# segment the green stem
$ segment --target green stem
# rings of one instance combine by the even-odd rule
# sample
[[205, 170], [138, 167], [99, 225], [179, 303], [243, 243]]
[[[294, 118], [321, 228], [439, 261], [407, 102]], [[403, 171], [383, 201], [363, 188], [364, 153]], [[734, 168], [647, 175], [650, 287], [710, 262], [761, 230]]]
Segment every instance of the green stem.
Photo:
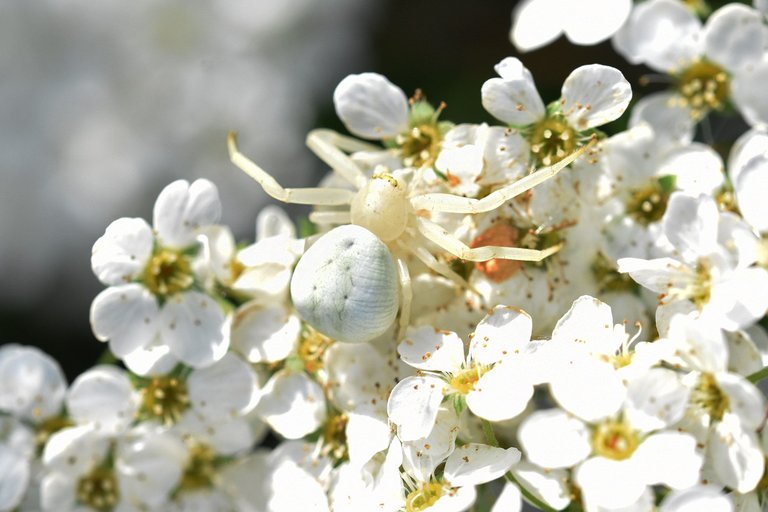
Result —
[[754, 384], [756, 384], [768, 376], [768, 367], [764, 367], [764, 368], [748, 376], [747, 379]]
[[509, 470], [505, 475], [506, 479], [517, 487], [521, 492], [524, 499], [530, 504], [545, 512], [557, 512], [556, 509], [549, 506], [534, 495], [523, 485], [518, 481]]
[[488, 420], [482, 419], [482, 424], [487, 443], [495, 447], [499, 447], [499, 444], [496, 438], [491, 424]]
[[[524, 486], [518, 481], [509, 470], [505, 475], [506, 479], [517, 487], [527, 502], [545, 512], [557, 512], [556, 510], [549, 506], [534, 495]], [[482, 419], [483, 430], [488, 444], [495, 447], [499, 447], [498, 441], [493, 430], [492, 424], [488, 420]]]

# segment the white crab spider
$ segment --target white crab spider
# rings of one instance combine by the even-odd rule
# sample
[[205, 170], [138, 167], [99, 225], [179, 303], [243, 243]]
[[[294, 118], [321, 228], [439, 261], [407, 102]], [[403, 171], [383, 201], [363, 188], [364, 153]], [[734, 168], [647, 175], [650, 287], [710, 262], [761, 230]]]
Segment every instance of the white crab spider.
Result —
[[[400, 282], [401, 293], [400, 336], [408, 326], [412, 297], [410, 276], [406, 262], [406, 255], [413, 255], [431, 269], [463, 286], [467, 283], [447, 265], [439, 261], [428, 249], [430, 241], [460, 259], [472, 261], [485, 261], [496, 258], [526, 261], [539, 261], [560, 250], [560, 245], [540, 250], [513, 247], [491, 246], [471, 248], [422, 214], [428, 212], [460, 213], [471, 214], [492, 211], [511, 199], [554, 176], [594, 144], [594, 140], [554, 165], [540, 169], [479, 199], [469, 198], [446, 193], [429, 193], [410, 196], [407, 183], [385, 171], [368, 178], [345, 152], [380, 149], [327, 129], [317, 129], [310, 132], [307, 138], [307, 146], [337, 173], [355, 187], [356, 191], [342, 188], [319, 187], [315, 188], [284, 188], [269, 174], [239, 151], [236, 142], [236, 133], [230, 132], [228, 136], [228, 150], [232, 162], [259, 183], [267, 194], [283, 202], [321, 206], [349, 205], [349, 210], [318, 211], [310, 214], [310, 220], [322, 224], [355, 224], [367, 229], [387, 245], [395, 261]], [[368, 323], [366, 318], [357, 318], [362, 326]], [[370, 335], [369, 340], [381, 333]]]

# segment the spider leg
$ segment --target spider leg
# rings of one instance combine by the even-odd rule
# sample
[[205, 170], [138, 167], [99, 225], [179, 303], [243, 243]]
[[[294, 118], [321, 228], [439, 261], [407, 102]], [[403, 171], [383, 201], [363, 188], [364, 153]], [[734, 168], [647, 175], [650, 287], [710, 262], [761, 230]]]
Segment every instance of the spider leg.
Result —
[[538, 250], [523, 248], [495, 246], [488, 246], [471, 248], [449, 233], [443, 228], [437, 224], [422, 217], [416, 217], [418, 231], [425, 237], [450, 253], [464, 260], [475, 261], [487, 261], [495, 258], [525, 261], [540, 261], [560, 250], [562, 243], [543, 250]]
[[594, 145], [597, 140], [594, 136], [590, 142], [555, 164], [538, 170], [504, 187], [498, 189], [481, 199], [468, 198], [446, 193], [430, 193], [415, 196], [411, 198], [411, 204], [415, 210], [424, 210], [451, 213], [480, 213], [494, 210], [507, 201], [529, 190], [539, 184], [553, 177]]
[[367, 181], [366, 177], [350, 157], [344, 151], [350, 152], [361, 151], [382, 151], [379, 147], [363, 142], [353, 138], [344, 136], [328, 129], [316, 129], [309, 132], [306, 141], [307, 146], [323, 161], [358, 189], [362, 188]]
[[410, 322], [410, 316], [412, 300], [413, 296], [411, 280], [406, 261], [402, 257], [397, 257], [396, 260], [400, 284], [401, 294], [401, 300], [399, 324], [397, 336], [397, 341], [403, 338]]
[[327, 210], [325, 211], [314, 211], [309, 214], [309, 220], [314, 223], [319, 225], [338, 224], [347, 224], [351, 223], [351, 211], [339, 211]]
[[284, 188], [269, 174], [238, 150], [235, 132], [229, 132], [227, 141], [230, 158], [233, 163], [260, 184], [266, 193], [274, 198], [287, 203], [318, 205], [349, 205], [356, 192], [350, 190], [337, 188]]
[[409, 246], [401, 240], [397, 240], [397, 246], [402, 250], [414, 255], [430, 269], [451, 280], [456, 284], [464, 288], [471, 288], [466, 280], [454, 271], [446, 264], [439, 261], [423, 246], [416, 241], [412, 239]]

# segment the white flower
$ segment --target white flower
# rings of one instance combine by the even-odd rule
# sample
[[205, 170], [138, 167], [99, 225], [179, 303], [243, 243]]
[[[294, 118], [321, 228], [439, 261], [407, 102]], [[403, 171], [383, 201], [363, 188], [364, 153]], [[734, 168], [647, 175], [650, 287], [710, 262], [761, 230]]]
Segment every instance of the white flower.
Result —
[[66, 428], [53, 435], [42, 456], [46, 471], [41, 483], [41, 502], [43, 510], [70, 511], [82, 510], [83, 505], [95, 509], [118, 509], [125, 506], [155, 509], [162, 506], [169, 498], [171, 492], [178, 483], [182, 473], [183, 457], [183, 445], [180, 440], [169, 434], [151, 430], [145, 431], [134, 431], [116, 438], [107, 437], [88, 426]]
[[398, 352], [404, 362], [419, 370], [419, 374], [401, 380], [393, 389], [386, 407], [390, 420], [397, 425], [400, 439], [406, 441], [426, 437], [432, 429], [441, 403], [446, 395], [452, 395], [458, 411], [463, 408], [462, 400], [475, 415], [494, 421], [512, 418], [524, 410], [533, 393], [533, 382], [525, 354], [531, 350], [530, 337], [532, 326], [531, 319], [525, 312], [506, 306], [497, 306], [480, 323], [471, 338], [468, 354], [465, 359], [463, 342], [454, 332], [436, 330], [429, 326], [409, 329], [404, 339], [398, 346]]
[[506, 57], [494, 67], [500, 78], [491, 78], [484, 83], [481, 90], [482, 104], [491, 115], [513, 127], [521, 129], [527, 138], [533, 157], [539, 165], [548, 166], [558, 162], [586, 143], [591, 137], [586, 131], [607, 123], [620, 117], [627, 107], [632, 94], [630, 85], [618, 69], [597, 64], [582, 66], [573, 71], [563, 83], [560, 100], [546, 107], [538, 93], [530, 71], [516, 57]]
[[13, 344], [0, 346], [0, 410], [10, 414], [17, 418], [37, 423], [60, 413], [66, 390], [66, 380], [60, 367], [51, 357], [34, 347], [25, 347]]
[[521, 424], [518, 435], [522, 448], [530, 461], [546, 469], [574, 467], [575, 482], [581, 490], [583, 503], [588, 511], [594, 507], [617, 508], [631, 505], [643, 495], [649, 486], [661, 484], [677, 489], [683, 489], [696, 483], [703, 458], [696, 452], [696, 439], [688, 434], [664, 430], [658, 431], [640, 429], [619, 415], [590, 425], [560, 408], [534, 412]]
[[445, 134], [440, 153], [434, 166], [446, 176], [445, 183], [453, 193], [475, 198], [482, 187], [499, 187], [522, 177], [527, 170], [530, 151], [527, 143], [517, 130], [501, 127], [490, 127], [485, 124], [461, 124], [455, 126]]
[[666, 359], [678, 368], [689, 372], [683, 379], [692, 392], [684, 426], [697, 436], [704, 446], [707, 454], [707, 470], [724, 485], [744, 493], [754, 489], [764, 472], [764, 456], [756, 431], [764, 422], [765, 400], [760, 390], [742, 376], [727, 371], [729, 354], [722, 333], [716, 326], [702, 318], [696, 318], [690, 315], [676, 315], [671, 320], [667, 339], [658, 341], [659, 344], [671, 344]]
[[293, 266], [303, 251], [304, 241], [296, 238], [295, 228], [285, 212], [276, 206], [267, 206], [257, 215], [257, 238], [255, 243], [241, 249], [237, 248], [232, 232], [226, 226], [212, 226], [204, 230], [210, 267], [217, 281], [232, 291], [239, 298], [255, 298], [265, 302], [277, 302], [286, 299]]
[[[142, 219], [121, 218], [112, 223], [93, 247], [92, 266], [97, 277], [109, 287], [95, 298], [91, 307], [91, 324], [97, 339], [110, 342], [110, 350], [121, 359], [137, 352], [141, 359], [153, 355], [148, 349], [152, 347], [165, 347], [167, 355], [194, 367], [206, 366], [219, 359], [226, 353], [229, 341], [225, 333], [225, 314], [212, 297], [196, 289], [193, 263], [186, 251], [196, 248], [196, 238], [200, 228], [214, 223], [220, 215], [220, 206], [215, 185], [205, 180], [198, 180], [191, 185], [181, 179], [166, 187], [159, 196], [154, 206], [154, 230]], [[133, 370], [143, 370], [137, 362]]]
[[370, 344], [351, 344], [335, 343], [324, 354], [324, 364], [327, 375], [326, 383], [330, 400], [336, 408], [346, 414], [347, 420], [345, 432], [350, 464], [354, 467], [359, 467], [368, 462], [376, 453], [386, 450], [392, 438], [386, 411], [387, 400], [396, 379], [396, 373]]
[[[548, 382], [553, 397], [562, 407], [586, 421], [593, 422], [614, 415], [633, 394], [626, 384], [636, 379], [644, 379], [649, 368], [658, 361], [653, 357], [635, 357], [634, 348], [630, 348], [630, 340], [621, 324], [614, 325], [610, 306], [590, 296], [582, 296], [574, 301], [570, 309], [558, 322], [552, 334], [552, 339], [542, 345], [542, 380]], [[655, 377], [660, 383], [666, 379], [660, 374]], [[658, 403], [664, 402], [659, 391]], [[662, 412], [654, 408], [653, 413]], [[599, 400], [591, 399], [598, 396]]]
[[[438, 478], [432, 474], [423, 472], [425, 468], [407, 463], [408, 452], [413, 449], [403, 445], [403, 450], [406, 457], [403, 465], [404, 471], [401, 475], [405, 488], [405, 502], [406, 510], [417, 510], [422, 509], [449, 512], [457, 512], [465, 510], [474, 502], [476, 495], [474, 486], [489, 482], [501, 477], [520, 460], [520, 451], [512, 447], [507, 449], [476, 443], [470, 443], [451, 449], [456, 434], [445, 428], [439, 436], [449, 438], [447, 443], [437, 443], [445, 447], [449, 447], [449, 451], [440, 458], [447, 456], [442, 477]], [[431, 465], [436, 466], [442, 461], [433, 459]], [[417, 451], [410, 458], [418, 460], [419, 455]], [[428, 444], [429, 439], [423, 442]], [[396, 445], [395, 439], [392, 446]]]
[[[356, 75], [350, 75], [341, 81], [334, 92], [334, 105], [338, 116], [350, 132], [365, 139], [384, 140], [388, 146], [397, 148], [403, 164], [408, 167], [430, 167], [437, 156], [444, 133], [449, 129], [450, 123], [437, 121], [444, 106], [435, 109], [428, 103], [418, 90], [410, 102], [402, 90], [378, 73], [363, 73]], [[346, 139], [344, 144], [352, 150], [377, 151], [376, 146], [368, 146], [352, 139]]]
[[721, 7], [711, 15], [703, 26], [696, 15], [682, 2], [671, 0], [651, 0], [638, 6], [622, 29], [615, 35], [614, 44], [618, 51], [634, 64], [644, 63], [652, 68], [669, 73], [676, 78], [678, 93], [674, 102], [687, 108], [694, 119], [699, 120], [712, 109], [721, 109], [731, 99], [750, 123], [765, 122], [768, 105], [760, 93], [759, 81], [768, 69], [763, 61], [768, 34], [764, 31], [763, 18], [758, 11], [744, 5], [732, 3]]
[[747, 235], [741, 236], [744, 232], [738, 229], [738, 223], [731, 217], [719, 213], [713, 198], [706, 196], [693, 197], [673, 192], [663, 219], [663, 231], [675, 250], [674, 258], [661, 258], [649, 260], [623, 258], [618, 261], [620, 272], [628, 272], [634, 280], [653, 291], [661, 294], [659, 300], [663, 307], [669, 307], [678, 302], [689, 310], [697, 309], [701, 315], [713, 317], [718, 325], [727, 330], [735, 330], [749, 325], [764, 315], [768, 304], [768, 272], [761, 268], [752, 266], [757, 256], [757, 237]]
[[622, 25], [629, 15], [632, 7], [632, 0], [524, 0], [513, 12], [513, 24], [510, 34], [510, 39], [519, 51], [530, 51], [550, 43], [563, 33], [573, 43], [579, 45], [591, 45], [596, 44], [612, 36]]

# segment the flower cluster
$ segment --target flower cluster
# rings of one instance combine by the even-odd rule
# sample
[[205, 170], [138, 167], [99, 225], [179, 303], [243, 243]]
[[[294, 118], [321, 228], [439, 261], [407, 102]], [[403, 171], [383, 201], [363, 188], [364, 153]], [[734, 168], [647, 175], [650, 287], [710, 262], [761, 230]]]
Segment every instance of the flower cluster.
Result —
[[[222, 208], [216, 187], [208, 180], [176, 181], [161, 191], [150, 223], [140, 218], [118, 218], [93, 245], [91, 268], [106, 288], [92, 301], [91, 326], [114, 360], [88, 370], [68, 385], [56, 363], [37, 349], [11, 345], [0, 348], [0, 510], [83, 510], [406, 511], [521, 510], [523, 500], [543, 510], [626, 511], [760, 511], [768, 507], [766, 399], [756, 384], [768, 374], [768, 211], [761, 196], [768, 188], [768, 134], [763, 125], [765, 95], [758, 93], [767, 56], [765, 12], [738, 3], [706, 12], [702, 1], [580, 2], [553, 14], [554, 0], [530, 0], [521, 4], [512, 34], [516, 45], [528, 49], [564, 33], [577, 44], [609, 38], [626, 59], [669, 74], [670, 91], [642, 98], [628, 111], [633, 89], [618, 69], [597, 64], [578, 67], [565, 78], [559, 98], [541, 98], [529, 69], [515, 56], [503, 59], [480, 89], [482, 104], [498, 124], [452, 123], [419, 92], [411, 98], [379, 73], [350, 74], [336, 88], [333, 104], [352, 137], [321, 129], [310, 133], [307, 144], [333, 171], [317, 188], [286, 188], [237, 148], [235, 133], [228, 137], [229, 158], [276, 200], [315, 206], [301, 231], [277, 206], [258, 214], [255, 242], [238, 243], [229, 228], [218, 223]], [[715, 112], [742, 116], [751, 127], [733, 141], [698, 140], [696, 128]], [[564, 15], [563, 23], [534, 41], [537, 15]], [[612, 19], [592, 25], [578, 21], [590, 7]], [[605, 126], [627, 113], [627, 128], [609, 135]], [[719, 151], [731, 141], [726, 166]]]

